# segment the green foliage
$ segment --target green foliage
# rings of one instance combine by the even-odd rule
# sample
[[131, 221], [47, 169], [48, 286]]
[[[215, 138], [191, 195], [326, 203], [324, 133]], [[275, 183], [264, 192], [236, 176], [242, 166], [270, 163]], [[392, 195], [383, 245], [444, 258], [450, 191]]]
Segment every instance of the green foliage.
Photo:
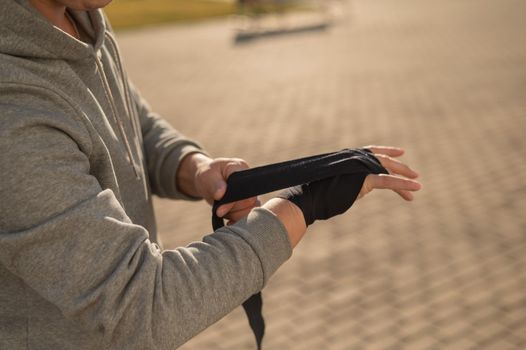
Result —
[[235, 6], [234, 2], [202, 0], [114, 0], [111, 4], [105, 8], [113, 27], [117, 29], [130, 28], [162, 23], [173, 22], [189, 22], [208, 18], [224, 16], [235, 13]]

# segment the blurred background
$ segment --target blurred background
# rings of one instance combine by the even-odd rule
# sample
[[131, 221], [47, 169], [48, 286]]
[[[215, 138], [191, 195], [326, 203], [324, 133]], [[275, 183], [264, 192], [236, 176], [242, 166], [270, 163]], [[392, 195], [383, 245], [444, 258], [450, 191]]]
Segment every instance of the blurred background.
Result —
[[[520, 0], [360, 0], [251, 2], [240, 4], [219, 0], [116, 0], [107, 10], [116, 27], [128, 73], [154, 108], [182, 132], [200, 141], [212, 155], [243, 157], [253, 166], [314, 154], [370, 144], [396, 145], [407, 149], [403, 160], [419, 171], [424, 188], [413, 203], [404, 202], [393, 193], [377, 191], [359, 202], [345, 215], [328, 222], [315, 223], [292, 257], [275, 275], [263, 292], [267, 330], [264, 349], [526, 349], [526, 4]], [[182, 246], [211, 232], [210, 209], [206, 204], [156, 200], [159, 227], [166, 248]], [[253, 338], [242, 310], [238, 309], [184, 345], [181, 349], [255, 349]]]

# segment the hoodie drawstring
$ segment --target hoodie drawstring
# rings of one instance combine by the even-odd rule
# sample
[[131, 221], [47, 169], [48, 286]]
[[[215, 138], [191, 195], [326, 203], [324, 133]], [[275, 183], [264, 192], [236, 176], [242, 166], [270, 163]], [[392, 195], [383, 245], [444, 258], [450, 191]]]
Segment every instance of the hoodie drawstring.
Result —
[[99, 76], [104, 87], [104, 91], [107, 99], [109, 102], [113, 117], [118, 127], [119, 133], [125, 145], [126, 151], [128, 155], [130, 163], [134, 170], [135, 175], [137, 179], [141, 178], [139, 169], [139, 166], [135, 164], [135, 162], [131, 148], [123, 126], [121, 121], [118, 117], [117, 110], [113, 97], [107, 78], [104, 72], [103, 66], [101, 61], [97, 54], [95, 54], [95, 61], [98, 69], [100, 73]]
[[[118, 49], [116, 41], [112, 34], [107, 32], [106, 37], [110, 39], [112, 51], [113, 51], [116, 58], [117, 67], [121, 76], [123, 84], [126, 107], [129, 116], [131, 120], [131, 123], [134, 134], [134, 139], [137, 149], [142, 150], [142, 132], [140, 132], [140, 125], [137, 124], [139, 120], [136, 109], [133, 106], [132, 100], [130, 94], [130, 88], [128, 78], [126, 73], [124, 69], [123, 69], [121, 57]], [[142, 165], [143, 160], [141, 152], [137, 152], [139, 153], [139, 159]]]

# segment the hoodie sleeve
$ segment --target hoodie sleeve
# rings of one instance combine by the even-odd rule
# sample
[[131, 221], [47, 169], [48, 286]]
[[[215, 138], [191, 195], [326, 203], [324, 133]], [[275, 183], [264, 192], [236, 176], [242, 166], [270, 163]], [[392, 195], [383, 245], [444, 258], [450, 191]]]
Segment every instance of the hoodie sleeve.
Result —
[[180, 192], [176, 185], [176, 174], [181, 160], [188, 154], [198, 152], [207, 154], [197, 142], [186, 137], [176, 130], [165, 120], [158, 115], [152, 112], [150, 107], [134, 86], [130, 84], [132, 99], [138, 112], [143, 141], [147, 169], [150, 180], [152, 191], [160, 197], [165, 197], [176, 199], [197, 200], [198, 198], [188, 196]]
[[[201, 241], [173, 250], [161, 251], [158, 246], [149, 241], [146, 229], [132, 223], [112, 191], [103, 189], [89, 171], [90, 144], [86, 131], [69, 116], [60, 112], [51, 113], [52, 103], [42, 108], [4, 104], [0, 103], [0, 263], [46, 300], [59, 308], [64, 316], [74, 321], [87, 332], [103, 339], [103, 345], [113, 349], [173, 349], [222, 317], [264, 286], [269, 277], [292, 254], [284, 226], [270, 211], [255, 208], [246, 219], [208, 235]], [[14, 101], [27, 101], [27, 96], [17, 95]]]

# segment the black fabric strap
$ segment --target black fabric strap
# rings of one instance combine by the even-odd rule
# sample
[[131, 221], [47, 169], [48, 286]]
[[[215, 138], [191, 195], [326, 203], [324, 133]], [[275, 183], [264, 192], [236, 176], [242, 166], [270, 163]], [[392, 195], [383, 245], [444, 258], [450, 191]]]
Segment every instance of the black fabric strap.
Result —
[[[353, 174], [388, 173], [368, 149], [345, 149], [337, 152], [329, 153], [253, 168], [233, 173], [227, 180], [227, 190], [222, 199], [214, 203], [213, 209], [212, 224], [215, 231], [224, 225], [223, 219], [215, 214], [220, 205], [229, 203], [286, 188], [345, 174]], [[265, 330], [265, 325], [262, 313], [262, 297], [260, 292], [252, 296], [243, 303], [243, 307], [247, 315], [250, 326], [255, 336], [258, 350], [260, 350]]]

